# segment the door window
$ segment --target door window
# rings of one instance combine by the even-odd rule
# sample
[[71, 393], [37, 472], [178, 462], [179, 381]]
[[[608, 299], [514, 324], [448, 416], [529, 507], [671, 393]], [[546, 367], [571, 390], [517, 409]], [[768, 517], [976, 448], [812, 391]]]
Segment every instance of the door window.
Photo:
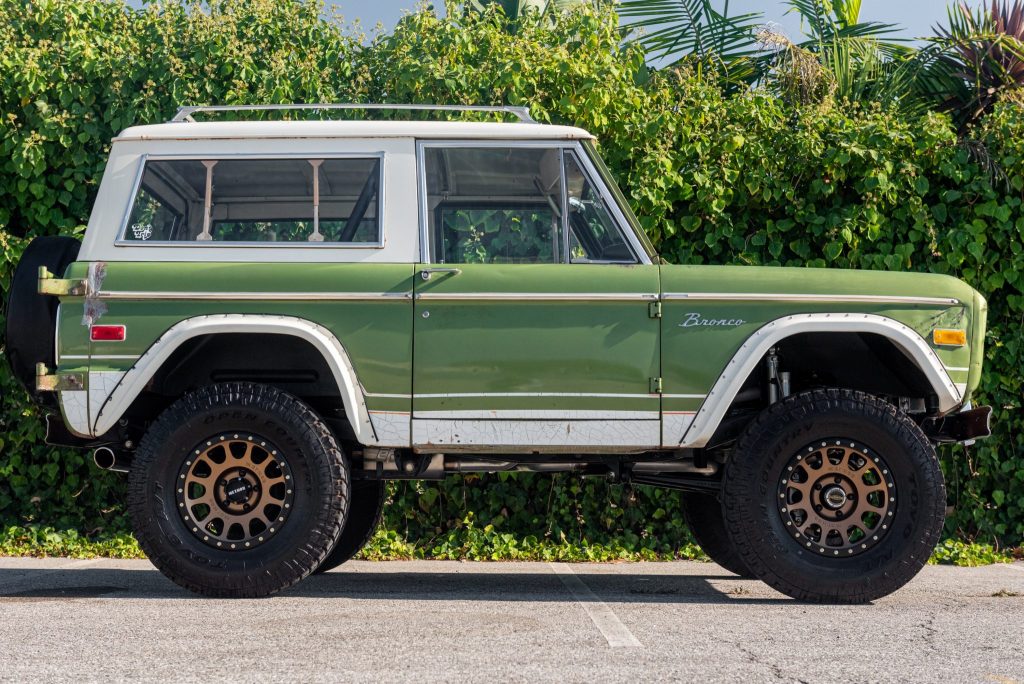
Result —
[[434, 263], [491, 263], [514, 264], [565, 263], [637, 263], [637, 259], [575, 153], [558, 147], [445, 146], [424, 146], [427, 229]]
[[443, 263], [559, 263], [562, 259], [562, 191], [559, 150], [521, 147], [427, 147], [425, 153], [428, 227], [435, 261]]

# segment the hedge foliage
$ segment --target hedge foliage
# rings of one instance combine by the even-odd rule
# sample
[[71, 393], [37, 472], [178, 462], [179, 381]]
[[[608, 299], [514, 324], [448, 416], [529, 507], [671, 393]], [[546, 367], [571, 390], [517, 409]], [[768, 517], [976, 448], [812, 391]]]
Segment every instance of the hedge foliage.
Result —
[[[281, 0], [214, 0], [202, 6], [169, 1], [136, 11], [119, 2], [0, 0], [0, 288], [6, 288], [20, 252], [33, 235], [82, 232], [113, 135], [130, 124], [166, 121], [180, 104], [338, 101], [527, 104], [539, 120], [579, 125], [593, 132], [649, 235], [668, 261], [932, 271], [960, 276], [989, 296], [991, 318], [985, 374], [979, 401], [994, 405], [996, 436], [970, 450], [946, 450], [951, 497], [958, 507], [947, 532], [1010, 545], [1024, 540], [1024, 415], [1022, 411], [1024, 288], [1024, 115], [1017, 106], [1002, 106], [964, 141], [943, 115], [908, 118], [874, 107], [832, 102], [797, 110], [760, 91], [727, 97], [714, 85], [686, 72], [649, 72], [639, 51], [622, 47], [614, 13], [582, 8], [557, 18], [526, 17], [511, 36], [494, 4], [485, 14], [466, 14], [452, 5], [445, 20], [424, 9], [405, 17], [392, 32], [368, 40], [322, 17], [320, 6]], [[618, 539], [627, 550], [669, 553], [687, 546], [676, 492], [611, 485], [601, 479], [501, 475], [395, 486], [386, 524], [399, 543], [456, 545], [469, 528], [520, 538], [606, 545]], [[86, 455], [44, 447], [38, 410], [24, 401], [5, 367], [0, 372], [4, 402], [0, 443], [0, 523], [114, 531], [124, 528], [121, 481], [91, 468]]]

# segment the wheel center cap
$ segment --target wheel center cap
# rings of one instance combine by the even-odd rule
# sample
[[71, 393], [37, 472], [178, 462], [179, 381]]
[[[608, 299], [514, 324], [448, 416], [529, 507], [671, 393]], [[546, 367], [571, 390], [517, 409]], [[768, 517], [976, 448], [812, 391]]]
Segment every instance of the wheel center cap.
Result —
[[837, 510], [843, 507], [848, 499], [848, 495], [841, 486], [831, 486], [823, 492], [822, 498], [826, 506], [833, 510]]
[[246, 502], [250, 495], [252, 490], [251, 485], [244, 477], [240, 476], [230, 480], [225, 483], [225, 497], [228, 502], [235, 504], [240, 504]]

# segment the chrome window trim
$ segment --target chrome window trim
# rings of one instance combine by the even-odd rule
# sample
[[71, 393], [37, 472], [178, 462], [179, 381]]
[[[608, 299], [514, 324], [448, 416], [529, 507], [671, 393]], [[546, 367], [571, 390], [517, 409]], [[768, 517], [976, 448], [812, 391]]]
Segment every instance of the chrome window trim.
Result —
[[[184, 154], [141, 154], [138, 167], [118, 234], [114, 242], [114, 247], [178, 247], [183, 248], [200, 247], [204, 249], [218, 248], [301, 249], [384, 249], [386, 241], [385, 211], [386, 203], [386, 173], [387, 155], [383, 150], [374, 152], [310, 153], [229, 153], [210, 155]], [[151, 161], [200, 161], [206, 160], [283, 159], [376, 159], [380, 162], [378, 187], [379, 203], [378, 221], [379, 227], [378, 240], [374, 242], [256, 242], [199, 240], [177, 241], [142, 241], [125, 239], [128, 224], [140, 187], [146, 164]]]
[[750, 300], [819, 303], [895, 304], [913, 304], [951, 306], [962, 304], [958, 299], [950, 298], [911, 296], [865, 295], [847, 294], [761, 293], [667, 293], [661, 295], [662, 300], [669, 301], [746, 301]]
[[653, 262], [640, 244], [634, 232], [586, 153], [579, 141], [553, 140], [462, 140], [416, 139], [416, 165], [418, 177], [421, 248], [421, 264], [434, 263], [429, 234], [425, 161], [425, 149], [429, 147], [460, 148], [531, 148], [560, 149], [560, 154], [563, 195], [567, 195], [564, 174], [564, 152], [567, 148], [575, 153], [584, 174], [597, 191], [637, 260], [630, 264], [625, 262], [610, 262], [614, 264], [630, 265], [641, 264], [650, 266]]
[[568, 206], [568, 189], [565, 174], [565, 147], [559, 148], [559, 161], [561, 173], [560, 184], [561, 195], [560, 198], [562, 210], [561, 214], [563, 263], [570, 263], [569, 215], [567, 210]]
[[[58, 302], [55, 319], [54, 346], [54, 363], [57, 368], [59, 368], [61, 363], [60, 346], [61, 335], [60, 334], [61, 308], [61, 304]], [[90, 342], [90, 349], [91, 347], [91, 340]]]
[[415, 147], [416, 182], [418, 187], [418, 206], [420, 245], [420, 264], [430, 264], [430, 240], [427, 211], [427, 201], [428, 197], [425, 168], [425, 142], [417, 139]]

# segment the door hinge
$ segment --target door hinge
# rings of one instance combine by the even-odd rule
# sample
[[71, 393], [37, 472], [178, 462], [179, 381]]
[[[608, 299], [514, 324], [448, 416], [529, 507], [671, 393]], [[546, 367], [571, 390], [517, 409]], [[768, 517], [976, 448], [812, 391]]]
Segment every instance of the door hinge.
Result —
[[662, 393], [663, 389], [663, 382], [661, 377], [650, 378], [650, 394], [658, 394]]
[[662, 302], [658, 301], [654, 302], [649, 302], [649, 316], [656, 319], [662, 317]]
[[84, 372], [68, 372], [51, 374], [45, 364], [37, 363], [36, 368], [35, 386], [37, 391], [44, 392], [86, 390], [87, 386]]
[[88, 292], [88, 287], [86, 279], [59, 279], [44, 266], [40, 266], [38, 272], [38, 278], [37, 293], [62, 296], [86, 296]]

